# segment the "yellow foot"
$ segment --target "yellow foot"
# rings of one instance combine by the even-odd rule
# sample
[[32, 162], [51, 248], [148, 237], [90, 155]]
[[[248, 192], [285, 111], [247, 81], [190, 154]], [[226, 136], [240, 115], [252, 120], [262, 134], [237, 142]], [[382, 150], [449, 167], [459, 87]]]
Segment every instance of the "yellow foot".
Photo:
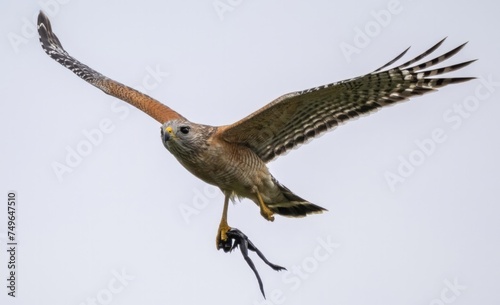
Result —
[[267, 207], [268, 206], [264, 204], [260, 206], [260, 212], [263, 217], [267, 220], [272, 222], [273, 220], [274, 222], [274, 213]]
[[257, 190], [257, 197], [259, 202], [260, 212], [260, 213], [266, 220], [270, 221], [274, 221], [274, 214], [264, 202], [262, 197], [260, 193]]
[[219, 250], [221, 241], [227, 241], [227, 232], [232, 228], [230, 227], [229, 227], [227, 223], [221, 223], [219, 226], [216, 238], [216, 246], [217, 250]]

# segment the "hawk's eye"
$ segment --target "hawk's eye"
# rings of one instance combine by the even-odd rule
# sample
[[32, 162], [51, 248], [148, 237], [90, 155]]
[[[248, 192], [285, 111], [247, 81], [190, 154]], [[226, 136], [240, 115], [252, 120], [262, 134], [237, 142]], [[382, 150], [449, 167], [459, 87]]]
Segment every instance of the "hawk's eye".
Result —
[[181, 128], [180, 126], [180, 131], [184, 134], [188, 134], [190, 130], [190, 127], [188, 126], [182, 126]]

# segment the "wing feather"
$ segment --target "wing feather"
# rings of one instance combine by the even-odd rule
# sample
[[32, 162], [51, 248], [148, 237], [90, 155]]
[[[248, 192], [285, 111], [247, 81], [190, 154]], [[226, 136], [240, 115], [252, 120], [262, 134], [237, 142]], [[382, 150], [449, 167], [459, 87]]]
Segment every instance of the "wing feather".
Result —
[[52, 32], [51, 24], [47, 16], [41, 10], [38, 16], [38, 31], [40, 38], [40, 42], [44, 51], [53, 59], [70, 70], [78, 76], [89, 83], [105, 92], [105, 93], [118, 98], [132, 105], [146, 113], [157, 121], [161, 123], [174, 119], [183, 118], [182, 116], [170, 108], [149, 96], [138, 91], [106, 77], [88, 66], [80, 62], [70, 55], [65, 51], [56, 35]]
[[[232, 125], [219, 127], [218, 136], [229, 142], [247, 146], [253, 150], [263, 161], [268, 162], [280, 155], [304, 143], [346, 121], [376, 110], [381, 107], [406, 100], [411, 97], [434, 91], [438, 88], [451, 84], [459, 83], [473, 79], [472, 77], [453, 77], [449, 78], [441, 77], [442, 74], [457, 70], [471, 64], [473, 60], [441, 68], [425, 71], [425, 69], [445, 61], [460, 51], [465, 43], [444, 54], [422, 63], [415, 65], [418, 61], [431, 54], [443, 43], [444, 39], [423, 53], [399, 66], [383, 71], [379, 71], [391, 65], [403, 56], [408, 49], [380, 68], [369, 74], [362, 76], [297, 92], [290, 93], [280, 97], [269, 104]], [[440, 76], [434, 79], [429, 76]]]

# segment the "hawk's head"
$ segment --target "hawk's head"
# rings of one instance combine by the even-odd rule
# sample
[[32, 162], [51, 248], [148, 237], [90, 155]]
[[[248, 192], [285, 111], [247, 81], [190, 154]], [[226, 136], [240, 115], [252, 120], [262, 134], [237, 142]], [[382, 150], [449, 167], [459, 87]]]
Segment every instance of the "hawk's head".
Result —
[[203, 147], [207, 145], [207, 140], [215, 130], [215, 127], [197, 124], [186, 120], [177, 119], [175, 120], [168, 121], [161, 126], [161, 138], [164, 146], [175, 156], [182, 159], [192, 157], [198, 153]]

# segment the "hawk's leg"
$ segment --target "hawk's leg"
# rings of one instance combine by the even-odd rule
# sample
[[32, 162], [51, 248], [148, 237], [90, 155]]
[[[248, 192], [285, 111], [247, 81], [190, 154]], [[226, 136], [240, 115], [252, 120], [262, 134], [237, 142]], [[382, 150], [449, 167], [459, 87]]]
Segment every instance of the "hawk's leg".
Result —
[[267, 220], [270, 221], [274, 221], [274, 217], [273, 214], [274, 214], [264, 202], [262, 197], [259, 191], [257, 189], [257, 192], [256, 192], [259, 203], [260, 211], [261, 215]]
[[224, 205], [221, 219], [217, 233], [216, 240], [216, 246], [217, 250], [219, 250], [221, 246], [221, 241], [225, 242], [228, 238], [226, 233], [232, 228], [228, 225], [227, 220], [227, 216], [229, 201], [230, 195], [225, 193]]

